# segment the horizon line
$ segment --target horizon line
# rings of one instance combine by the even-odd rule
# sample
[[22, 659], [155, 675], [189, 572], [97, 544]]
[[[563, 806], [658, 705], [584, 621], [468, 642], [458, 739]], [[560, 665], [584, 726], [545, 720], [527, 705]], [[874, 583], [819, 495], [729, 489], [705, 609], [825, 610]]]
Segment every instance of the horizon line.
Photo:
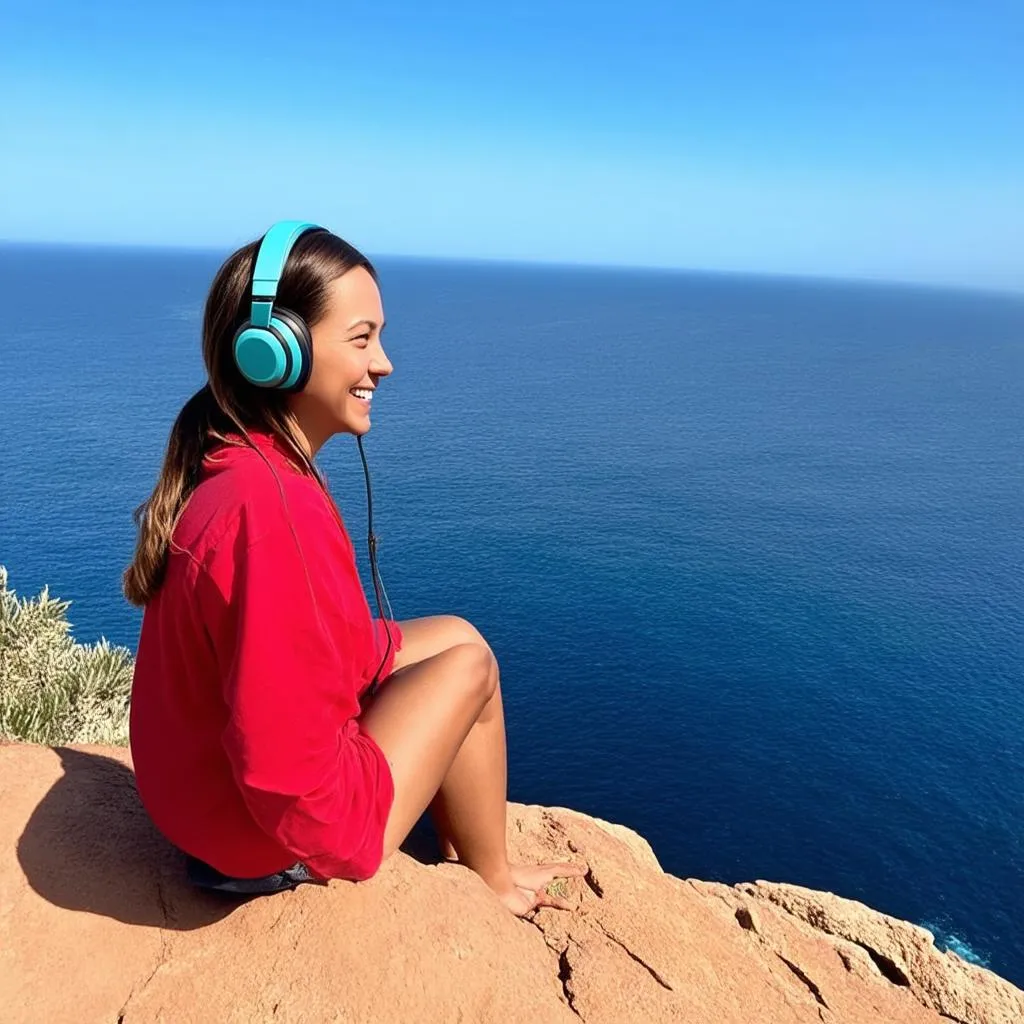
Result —
[[[530, 259], [518, 257], [472, 256], [387, 252], [376, 252], [371, 258], [445, 263], [506, 265], [528, 267], [626, 272], [650, 272], [682, 275], [765, 279], [797, 282], [862, 285], [936, 291], [955, 291], [1011, 299], [1024, 299], [1024, 287], [987, 286], [904, 278], [844, 276], [838, 274], [708, 268], [662, 264], [618, 264], [559, 259]], [[119, 250], [207, 254], [232, 252], [231, 246], [144, 242], [107, 242], [0, 238], [0, 247], [16, 247], [97, 250]], [[359, 250], [368, 256], [369, 250]]]

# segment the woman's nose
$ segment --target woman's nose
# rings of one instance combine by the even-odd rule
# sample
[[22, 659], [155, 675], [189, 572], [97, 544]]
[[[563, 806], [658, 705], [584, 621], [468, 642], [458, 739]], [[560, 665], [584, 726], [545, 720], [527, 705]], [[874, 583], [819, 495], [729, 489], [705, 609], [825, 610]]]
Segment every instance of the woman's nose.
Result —
[[385, 376], [390, 375], [393, 371], [393, 365], [381, 348], [380, 354], [371, 361], [370, 372], [375, 375], [380, 376]]

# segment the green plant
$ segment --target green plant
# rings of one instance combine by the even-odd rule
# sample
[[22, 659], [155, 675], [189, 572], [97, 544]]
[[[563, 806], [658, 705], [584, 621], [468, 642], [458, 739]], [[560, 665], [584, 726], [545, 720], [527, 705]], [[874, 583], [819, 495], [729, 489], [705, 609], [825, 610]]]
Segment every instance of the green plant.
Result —
[[79, 644], [72, 638], [66, 613], [71, 602], [51, 598], [46, 586], [36, 599], [20, 598], [7, 586], [7, 569], [0, 564], [0, 738], [53, 745], [68, 742], [126, 745], [128, 740], [128, 713], [133, 664], [131, 652], [125, 647], [113, 646], [103, 639], [94, 644]]

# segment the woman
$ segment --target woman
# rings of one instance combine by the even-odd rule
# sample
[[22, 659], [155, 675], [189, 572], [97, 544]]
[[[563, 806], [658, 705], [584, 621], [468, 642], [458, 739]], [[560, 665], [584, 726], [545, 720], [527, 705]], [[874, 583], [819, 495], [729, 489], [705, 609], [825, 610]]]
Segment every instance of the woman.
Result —
[[[206, 301], [202, 338], [208, 383], [185, 404], [173, 426], [156, 488], [135, 514], [139, 532], [135, 556], [124, 577], [125, 596], [145, 609], [132, 688], [131, 748], [140, 796], [155, 825], [186, 854], [192, 881], [229, 892], [258, 894], [333, 877], [361, 880], [373, 876], [429, 806], [446, 855], [476, 872], [515, 915], [539, 906], [570, 907], [543, 890], [556, 877], [582, 876], [586, 866], [570, 864], [510, 865], [506, 849], [506, 747], [498, 665], [486, 641], [470, 623], [450, 615], [400, 622], [372, 618], [359, 580], [352, 543], [313, 459], [335, 433], [366, 434], [373, 391], [393, 370], [380, 341], [384, 320], [376, 272], [368, 260], [339, 237], [313, 225], [284, 221], [230, 256], [217, 273]], [[375, 645], [387, 637], [387, 654], [378, 666]]]

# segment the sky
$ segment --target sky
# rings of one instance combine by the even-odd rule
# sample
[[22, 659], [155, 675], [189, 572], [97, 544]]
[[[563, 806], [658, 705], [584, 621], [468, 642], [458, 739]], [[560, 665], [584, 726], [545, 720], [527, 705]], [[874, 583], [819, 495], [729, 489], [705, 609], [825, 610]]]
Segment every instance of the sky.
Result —
[[229, 249], [258, 236], [277, 218], [321, 222], [371, 256], [390, 254], [643, 266], [893, 280], [1024, 291], [1024, 5], [1017, 0], [859, 0], [855, 3], [719, 0], [714, 3], [521, 0], [515, 4], [291, 1], [281, 5], [185, 0], [171, 4], [0, 1], [0, 240], [161, 245]]

